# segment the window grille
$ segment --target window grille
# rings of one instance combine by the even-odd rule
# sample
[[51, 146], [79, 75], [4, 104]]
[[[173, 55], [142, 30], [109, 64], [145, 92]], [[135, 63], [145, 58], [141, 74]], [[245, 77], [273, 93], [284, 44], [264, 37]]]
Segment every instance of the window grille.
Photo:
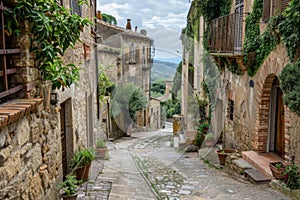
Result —
[[5, 10], [9, 10], [12, 9], [8, 7], [3, 3], [6, 1], [0, 1], [0, 41], [0, 95], [0, 102], [1, 102], [5, 101], [4, 97], [8, 97], [9, 95], [14, 94], [21, 90], [23, 85], [19, 85], [15, 83], [13, 83], [13, 77], [15, 73], [16, 75], [17, 70], [14, 65], [13, 59], [19, 58], [17, 57], [20, 56], [21, 49], [16, 47], [15, 40], [14, 36], [9, 34], [7, 30], [5, 30], [5, 26], [8, 20], [6, 15], [4, 14]]

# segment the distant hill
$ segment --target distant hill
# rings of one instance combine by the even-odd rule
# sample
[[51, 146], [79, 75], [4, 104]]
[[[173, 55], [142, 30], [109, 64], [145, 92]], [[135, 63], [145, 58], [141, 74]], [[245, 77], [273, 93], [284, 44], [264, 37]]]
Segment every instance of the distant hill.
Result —
[[159, 79], [168, 79], [173, 80], [173, 78], [176, 72], [176, 69], [178, 65], [177, 63], [162, 61], [158, 60], [154, 60], [153, 66], [151, 70], [151, 82], [152, 82]]

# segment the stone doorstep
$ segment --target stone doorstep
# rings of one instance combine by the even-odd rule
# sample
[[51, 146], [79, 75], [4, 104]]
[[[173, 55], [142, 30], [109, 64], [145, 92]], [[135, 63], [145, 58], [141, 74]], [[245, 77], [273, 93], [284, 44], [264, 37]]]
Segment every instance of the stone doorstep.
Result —
[[232, 162], [237, 173], [241, 174], [245, 174], [245, 170], [251, 169], [254, 167], [242, 158], [237, 158], [239, 159], [234, 159]]
[[272, 173], [269, 167], [269, 163], [272, 162], [276, 162], [280, 161], [280, 160], [276, 158], [269, 153], [258, 154], [257, 152], [253, 151], [245, 151], [241, 153], [244, 160], [245, 160], [256, 168], [263, 174], [268, 177], [272, 179], [274, 179], [274, 176], [273, 178]]

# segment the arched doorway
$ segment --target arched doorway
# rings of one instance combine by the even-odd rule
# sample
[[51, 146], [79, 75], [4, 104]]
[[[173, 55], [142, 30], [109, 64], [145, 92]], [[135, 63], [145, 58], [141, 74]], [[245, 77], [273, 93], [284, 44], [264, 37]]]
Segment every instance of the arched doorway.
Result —
[[283, 98], [282, 100], [283, 93], [280, 87], [279, 86], [279, 81], [277, 77], [275, 77], [273, 81], [270, 96], [270, 103], [269, 118], [268, 139], [268, 148], [267, 148], [269, 152], [273, 152], [283, 158], [284, 157], [285, 147], [285, 139], [284, 124], [285, 126], [284, 117], [284, 109]]

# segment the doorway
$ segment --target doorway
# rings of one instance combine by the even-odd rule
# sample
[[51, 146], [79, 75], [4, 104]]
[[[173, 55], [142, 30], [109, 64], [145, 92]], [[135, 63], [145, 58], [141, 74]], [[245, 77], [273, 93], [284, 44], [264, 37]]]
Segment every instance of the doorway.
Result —
[[273, 152], [283, 158], [284, 156], [285, 142], [284, 121], [284, 109], [283, 98], [283, 93], [280, 87], [279, 86], [279, 81], [277, 77], [276, 77], [273, 82], [271, 92], [270, 104], [269, 131], [268, 137], [269, 143], [268, 141], [269, 148], [269, 152]]
[[61, 141], [62, 157], [63, 178], [64, 177], [68, 174], [68, 166], [70, 166], [72, 155], [73, 157], [74, 148], [73, 139], [73, 135], [72, 126], [73, 128], [72, 121], [72, 115], [71, 98], [60, 104], [61, 109], [60, 111], [61, 131], [60, 136], [61, 134]]

